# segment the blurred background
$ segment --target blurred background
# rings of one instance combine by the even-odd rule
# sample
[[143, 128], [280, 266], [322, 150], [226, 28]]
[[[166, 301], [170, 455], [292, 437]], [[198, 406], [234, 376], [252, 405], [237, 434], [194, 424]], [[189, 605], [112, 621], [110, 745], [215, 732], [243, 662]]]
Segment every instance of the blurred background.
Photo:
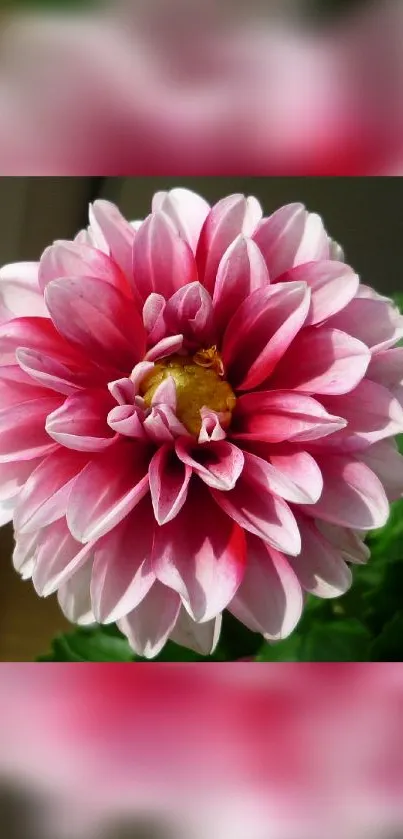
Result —
[[247, 4], [236, 0], [42, 0], [3, 0], [0, 13], [0, 174], [109, 175], [169, 175], [250, 174], [305, 175], [402, 174], [403, 165], [403, 54], [401, 48], [403, 29], [403, 5], [401, 0], [250, 0]]
[[402, 734], [403, 686], [401, 664], [284, 664], [255, 666], [223, 664], [206, 669], [184, 665], [80, 665], [3, 664], [0, 691], [0, 814], [3, 836], [12, 839], [290, 839], [401, 839], [403, 824], [403, 793]]
[[[344, 246], [347, 261], [353, 265], [363, 281], [383, 293], [390, 294], [403, 289], [401, 258], [403, 235], [403, 180], [390, 178], [255, 178], [188, 177], [88, 178], [12, 178], [0, 178], [0, 263], [38, 259], [46, 246], [56, 239], [72, 238], [87, 222], [88, 202], [100, 197], [114, 201], [129, 219], [143, 218], [149, 213], [153, 192], [181, 185], [199, 192], [211, 203], [227, 194], [241, 192], [258, 196], [267, 215], [286, 202], [303, 201], [310, 210], [320, 213], [331, 236]], [[11, 528], [3, 528], [0, 532], [0, 661], [29, 661], [49, 651], [51, 637], [69, 628], [60, 611], [55, 596], [45, 600], [36, 595], [30, 582], [23, 582], [12, 568], [11, 557], [13, 542]]]

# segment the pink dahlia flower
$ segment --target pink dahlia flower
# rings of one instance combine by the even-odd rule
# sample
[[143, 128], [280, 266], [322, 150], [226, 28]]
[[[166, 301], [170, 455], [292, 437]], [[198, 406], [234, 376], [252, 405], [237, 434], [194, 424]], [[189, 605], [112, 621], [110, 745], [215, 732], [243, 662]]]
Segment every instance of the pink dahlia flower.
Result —
[[99, 200], [90, 208], [90, 226], [72, 242], [58, 241], [45, 251], [39, 263], [7, 266], [0, 271], [1, 315], [0, 507], [3, 523], [13, 518], [16, 540], [14, 566], [43, 597], [57, 591], [62, 610], [74, 623], [116, 622], [138, 654], [155, 657], [169, 637], [206, 655], [214, 649], [220, 630], [221, 613], [227, 608], [250, 629], [273, 641], [290, 634], [300, 619], [306, 591], [325, 598], [342, 595], [351, 585], [350, 563], [366, 562], [365, 532], [386, 524], [390, 500], [400, 495], [403, 485], [403, 460], [391, 438], [403, 429], [403, 348], [392, 348], [403, 335], [403, 319], [391, 302], [360, 283], [355, 271], [343, 262], [341, 249], [330, 240], [319, 217], [298, 204], [284, 206], [266, 219], [256, 199], [233, 194], [210, 208], [202, 198], [184, 189], [155, 194], [151, 214], [142, 222], [128, 223], [113, 205]]

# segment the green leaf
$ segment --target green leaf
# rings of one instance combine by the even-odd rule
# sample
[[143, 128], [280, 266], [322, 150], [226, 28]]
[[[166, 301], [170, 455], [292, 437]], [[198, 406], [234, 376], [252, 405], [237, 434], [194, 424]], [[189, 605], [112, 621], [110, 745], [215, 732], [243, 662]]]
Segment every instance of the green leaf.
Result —
[[296, 662], [300, 661], [302, 638], [296, 630], [289, 638], [279, 642], [265, 642], [254, 659], [259, 662], [275, 661], [288, 662]]
[[301, 640], [300, 661], [311, 662], [370, 661], [371, 632], [356, 618], [349, 618], [322, 624], [314, 626]]
[[129, 662], [134, 661], [135, 657], [126, 639], [114, 626], [110, 627], [96, 627], [84, 628], [80, 627], [73, 631], [56, 637], [52, 642], [52, 648], [50, 653], [38, 658], [37, 661], [70, 662]]
[[371, 660], [378, 662], [399, 662], [403, 660], [403, 611], [398, 611], [393, 616], [385, 625], [382, 631], [373, 643], [371, 653]]

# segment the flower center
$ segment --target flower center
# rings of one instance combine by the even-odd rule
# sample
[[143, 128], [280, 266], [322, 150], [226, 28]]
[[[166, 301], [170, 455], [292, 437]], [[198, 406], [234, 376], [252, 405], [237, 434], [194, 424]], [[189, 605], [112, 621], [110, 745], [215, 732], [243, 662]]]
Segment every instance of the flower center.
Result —
[[229, 383], [223, 378], [224, 370], [221, 358], [215, 346], [208, 349], [199, 350], [193, 357], [187, 356], [173, 355], [155, 364], [154, 368], [143, 380], [140, 387], [140, 392], [144, 399], [146, 405], [150, 407], [154, 393], [163, 380], [170, 376], [174, 379], [176, 385], [177, 401], [176, 412], [177, 416], [189, 432], [197, 436], [201, 430], [202, 422], [200, 411], [205, 406], [221, 415], [220, 419], [223, 427], [228, 427], [236, 402], [236, 397]]

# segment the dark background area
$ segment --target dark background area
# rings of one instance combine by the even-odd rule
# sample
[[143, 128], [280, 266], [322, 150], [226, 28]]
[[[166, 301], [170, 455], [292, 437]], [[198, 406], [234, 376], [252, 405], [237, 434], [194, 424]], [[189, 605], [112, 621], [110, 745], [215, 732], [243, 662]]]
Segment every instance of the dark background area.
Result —
[[[402, 244], [403, 240], [403, 178], [185, 178], [181, 179], [145, 177], [128, 179], [54, 178], [0, 178], [0, 263], [38, 259], [45, 247], [55, 239], [72, 238], [80, 228], [86, 225], [88, 202], [98, 197], [107, 198], [117, 203], [122, 212], [130, 219], [144, 218], [148, 213], [153, 192], [181, 185], [196, 190], [212, 203], [229, 193], [238, 192], [255, 195], [261, 202], [266, 216], [286, 202], [303, 201], [309, 210], [322, 214], [329, 234], [343, 245], [347, 260], [361, 276], [362, 281], [387, 294], [403, 290]], [[12, 528], [4, 528], [0, 533], [0, 661], [17, 661], [31, 660], [48, 650], [51, 637], [68, 626], [60, 612], [55, 595], [45, 601], [37, 597], [30, 582], [22, 582], [11, 566]]]

